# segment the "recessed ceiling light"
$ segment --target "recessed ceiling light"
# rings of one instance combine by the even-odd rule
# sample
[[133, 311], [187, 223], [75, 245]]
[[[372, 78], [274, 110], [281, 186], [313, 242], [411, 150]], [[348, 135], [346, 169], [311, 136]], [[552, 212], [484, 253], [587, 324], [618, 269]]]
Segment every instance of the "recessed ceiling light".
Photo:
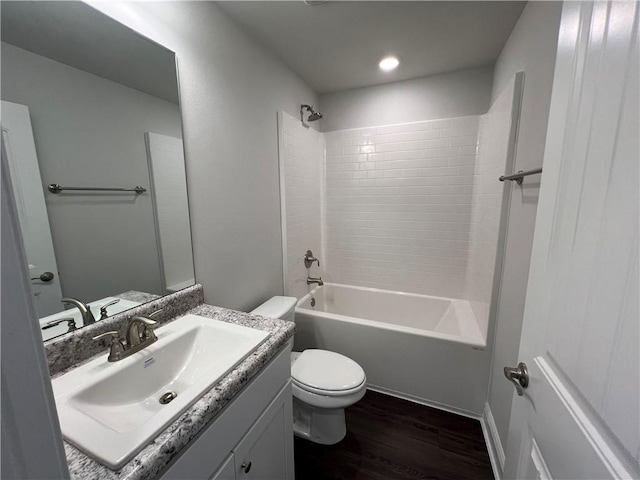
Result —
[[397, 57], [392, 56], [388, 56], [384, 58], [379, 62], [379, 67], [384, 71], [390, 71], [394, 69], [399, 65], [399, 61]]

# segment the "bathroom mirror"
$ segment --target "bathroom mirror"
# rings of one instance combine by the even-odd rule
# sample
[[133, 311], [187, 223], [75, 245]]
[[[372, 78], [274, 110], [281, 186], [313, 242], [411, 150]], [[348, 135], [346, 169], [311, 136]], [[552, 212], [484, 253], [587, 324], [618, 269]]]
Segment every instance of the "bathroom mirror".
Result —
[[194, 284], [194, 275], [175, 54], [81, 2], [1, 2], [2, 144], [9, 166], [30, 273], [33, 296], [45, 340], [82, 326], [91, 319], [71, 303], [62, 304], [63, 297], [72, 297], [90, 305], [95, 321]]

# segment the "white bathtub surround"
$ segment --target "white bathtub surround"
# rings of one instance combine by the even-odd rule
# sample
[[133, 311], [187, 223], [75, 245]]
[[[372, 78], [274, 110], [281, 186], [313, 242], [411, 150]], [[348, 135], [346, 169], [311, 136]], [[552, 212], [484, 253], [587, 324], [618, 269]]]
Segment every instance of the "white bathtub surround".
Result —
[[[310, 201], [304, 196], [287, 195], [288, 183], [300, 180], [290, 175], [292, 158], [281, 158], [284, 168], [283, 218], [289, 219], [291, 211], [304, 211], [305, 205], [312, 205], [325, 214], [308, 222], [321, 232], [315, 240], [321, 241], [325, 287], [314, 290], [315, 308], [304, 307], [312, 288], [294, 280], [307, 278], [302, 261], [305, 249], [295, 242], [310, 229], [298, 232], [288, 223], [285, 250], [296, 250], [285, 267], [289, 278], [287, 293], [303, 299], [297, 317], [296, 348], [321, 348], [342, 353], [363, 365], [373, 389], [480, 419], [485, 405], [491, 355], [486, 350], [500, 228], [504, 184], [497, 179], [506, 172], [516, 125], [511, 125], [514, 101], [514, 84], [494, 105], [484, 117], [472, 116], [324, 133], [324, 177], [319, 178], [320, 190], [311, 188], [312, 179], [306, 176], [307, 191], [320, 192], [319, 200]], [[297, 149], [299, 164], [314, 163], [315, 150]], [[283, 139], [287, 124], [280, 134]]]
[[465, 290], [463, 298], [469, 300], [482, 331], [486, 334], [489, 321], [489, 309], [494, 289], [494, 278], [496, 259], [500, 237], [500, 223], [503, 209], [507, 210], [509, 201], [508, 189], [505, 196], [505, 189], [512, 186], [507, 182], [499, 182], [498, 178], [506, 173], [512, 173], [519, 106], [522, 84], [522, 73], [511, 80], [486, 114], [481, 117], [478, 138], [478, 159], [474, 173], [473, 197], [470, 231], [470, 245], [469, 260], [465, 277]]
[[[312, 128], [305, 128], [299, 120], [281, 111], [278, 116], [280, 177], [283, 235], [283, 246], [285, 293], [300, 298], [308, 292], [306, 281], [308, 270], [304, 267], [303, 259], [305, 252], [310, 249], [320, 261], [320, 265], [324, 267], [324, 259], [322, 253], [321, 205], [322, 199], [322, 182], [323, 176], [322, 163], [324, 144], [322, 134]], [[313, 277], [317, 277], [322, 271], [314, 264], [309, 271]]]
[[[484, 349], [485, 342], [471, 309], [466, 301], [334, 284], [325, 284], [300, 300], [296, 312], [296, 332], [294, 349], [318, 348], [329, 349], [347, 356], [362, 366], [366, 373], [369, 386], [373, 389], [473, 417], [480, 417], [486, 398], [487, 367], [490, 356]], [[312, 296], [317, 301], [313, 308], [310, 304]]]
[[469, 232], [479, 116], [457, 118], [326, 133], [325, 167], [326, 171], [326, 246], [328, 270], [332, 282], [454, 298], [463, 298], [469, 247]]

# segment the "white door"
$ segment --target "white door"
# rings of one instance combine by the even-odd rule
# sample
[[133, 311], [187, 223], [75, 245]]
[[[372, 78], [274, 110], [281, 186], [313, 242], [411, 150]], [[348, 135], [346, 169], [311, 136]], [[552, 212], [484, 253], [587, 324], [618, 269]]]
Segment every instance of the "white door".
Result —
[[[60, 301], [62, 297], [57, 265], [54, 251], [42, 184], [28, 107], [10, 102], [2, 101], [2, 140], [6, 153], [27, 257], [30, 277], [35, 279], [30, 282], [38, 315], [43, 317], [62, 311], [63, 307]], [[40, 276], [46, 272], [53, 274], [53, 278], [49, 280], [44, 276], [45, 281], [40, 280]]]
[[505, 470], [506, 478], [602, 479], [619, 478], [639, 478], [640, 390], [638, 267], [639, 181], [639, 121], [638, 2], [565, 2], [563, 10], [540, 195], [519, 358], [528, 365], [529, 383], [522, 396], [514, 396]]

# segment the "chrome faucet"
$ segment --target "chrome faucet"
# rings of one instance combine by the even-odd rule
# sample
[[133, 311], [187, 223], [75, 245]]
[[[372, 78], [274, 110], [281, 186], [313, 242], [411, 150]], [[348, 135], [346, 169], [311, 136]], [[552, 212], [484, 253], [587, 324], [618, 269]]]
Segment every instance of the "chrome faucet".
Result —
[[321, 277], [316, 278], [310, 277], [308, 277], [306, 283], [308, 284], [306, 285], [317, 284], [318, 286], [322, 286], [324, 285], [323, 281]]
[[62, 298], [61, 301], [64, 304], [72, 304], [80, 310], [83, 321], [83, 325], [87, 325], [95, 323], [96, 321], [91, 311], [90, 306], [77, 299], [69, 297], [71, 298]]
[[[111, 337], [110, 352], [107, 360], [110, 362], [115, 362], [123, 359], [143, 349], [157, 341], [157, 337], [151, 327], [157, 324], [157, 322], [146, 317], [142, 316], [134, 316], [129, 322], [126, 332], [126, 344], [120, 339], [119, 331], [109, 331], [92, 338], [96, 340], [106, 337]], [[158, 314], [161, 310], [152, 313], [149, 317]]]

